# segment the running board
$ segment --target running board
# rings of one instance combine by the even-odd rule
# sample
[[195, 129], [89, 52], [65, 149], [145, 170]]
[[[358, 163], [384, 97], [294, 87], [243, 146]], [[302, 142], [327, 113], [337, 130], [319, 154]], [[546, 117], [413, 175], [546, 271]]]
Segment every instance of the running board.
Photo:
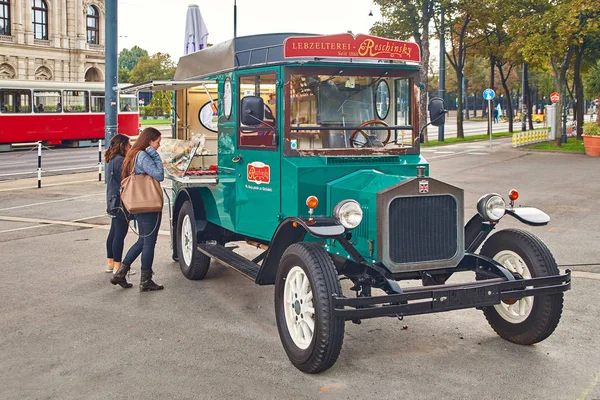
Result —
[[244, 257], [234, 252], [229, 248], [224, 247], [219, 244], [213, 244], [201, 243], [197, 245], [199, 251], [222, 264], [235, 270], [252, 280], [255, 281], [260, 270], [260, 266]]

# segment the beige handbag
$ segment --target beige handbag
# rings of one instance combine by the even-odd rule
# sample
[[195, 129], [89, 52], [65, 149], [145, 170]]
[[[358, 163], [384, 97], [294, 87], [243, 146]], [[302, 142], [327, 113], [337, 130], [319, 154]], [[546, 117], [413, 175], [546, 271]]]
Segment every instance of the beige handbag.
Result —
[[163, 207], [163, 192], [159, 182], [149, 175], [145, 174], [136, 175], [134, 174], [137, 156], [133, 168], [132, 173], [121, 181], [121, 199], [122, 203], [131, 214], [135, 214], [155, 212], [161, 212]]

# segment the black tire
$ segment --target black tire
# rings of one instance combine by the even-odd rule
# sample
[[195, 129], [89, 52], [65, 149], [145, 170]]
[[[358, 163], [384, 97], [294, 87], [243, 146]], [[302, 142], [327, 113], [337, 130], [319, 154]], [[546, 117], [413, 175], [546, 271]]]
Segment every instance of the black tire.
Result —
[[[202, 280], [206, 275], [210, 265], [211, 258], [197, 250], [196, 224], [193, 207], [189, 201], [185, 201], [179, 212], [177, 226], [177, 258], [182, 272], [185, 277], [191, 280]], [[191, 256], [185, 257], [183, 247], [191, 246]], [[190, 229], [191, 234], [186, 236], [183, 229]]]
[[[534, 296], [529, 315], [521, 321], [517, 318], [514, 322], [502, 316], [510, 313], [504, 311], [498, 312], [498, 307], [504, 307], [504, 305], [485, 307], [483, 311], [489, 323], [496, 333], [503, 338], [516, 344], [529, 345], [543, 341], [554, 331], [558, 324], [561, 316], [563, 304], [563, 293], [550, 295]], [[482, 255], [493, 259], [504, 250], [512, 251], [518, 255], [525, 264], [532, 278], [559, 274], [559, 270], [554, 258], [549, 250], [541, 240], [529, 232], [515, 229], [506, 229], [493, 234], [484, 244], [481, 251]], [[510, 303], [505, 301], [505, 305]]]
[[[287, 248], [281, 259], [275, 285], [275, 305], [276, 319], [280, 338], [284, 348], [292, 364], [300, 370], [309, 373], [317, 373], [328, 369], [336, 362], [342, 347], [344, 335], [344, 320], [333, 317], [334, 308], [331, 299], [334, 294], [341, 295], [342, 291], [335, 267], [328, 253], [317, 245], [306, 243], [296, 243]], [[314, 328], [310, 344], [304, 349], [296, 345], [291, 335], [286, 321], [284, 293], [288, 273], [295, 267], [300, 267], [307, 278], [310, 286], [308, 290], [312, 292], [312, 299]], [[294, 312], [300, 312], [293, 308]]]

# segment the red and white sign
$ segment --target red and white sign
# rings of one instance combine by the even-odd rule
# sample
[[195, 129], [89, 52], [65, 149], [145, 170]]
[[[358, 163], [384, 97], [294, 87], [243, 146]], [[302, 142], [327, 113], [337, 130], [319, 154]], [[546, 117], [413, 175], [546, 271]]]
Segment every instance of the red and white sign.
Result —
[[355, 37], [351, 34], [347, 33], [338, 35], [320, 36], [289, 37], [284, 41], [283, 52], [284, 58], [303, 57], [319, 57], [362, 58], [404, 61], [420, 62], [420, 51], [417, 43], [393, 40], [360, 34]]
[[558, 92], [554, 92], [550, 95], [550, 99], [552, 103], [558, 103], [560, 96]]
[[253, 162], [248, 164], [247, 169], [247, 180], [254, 183], [261, 184], [270, 184], [270, 166], [265, 164], [261, 162]]

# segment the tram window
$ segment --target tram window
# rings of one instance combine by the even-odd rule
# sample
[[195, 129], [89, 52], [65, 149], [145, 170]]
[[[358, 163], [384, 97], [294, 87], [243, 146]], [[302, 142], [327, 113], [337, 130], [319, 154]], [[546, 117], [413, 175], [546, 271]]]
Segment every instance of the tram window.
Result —
[[62, 111], [61, 91], [34, 90], [34, 105], [36, 113], [57, 113]]
[[63, 109], [65, 113], [83, 113], [89, 111], [88, 91], [74, 91], [64, 90], [63, 93], [63, 101], [64, 99]]
[[91, 112], [94, 113], [103, 113], [105, 108], [105, 99], [104, 92], [98, 92], [92, 91], [91, 94], [91, 100], [90, 104]]
[[0, 113], [31, 113], [31, 94], [30, 90], [22, 89], [0, 89]]
[[137, 103], [135, 95], [121, 95], [120, 98], [120, 111], [125, 112], [137, 112], [138, 110]]
[[277, 93], [276, 89], [277, 75], [273, 73], [260, 75], [244, 76], [240, 77], [240, 101], [246, 96], [260, 96], [264, 102], [264, 118], [261, 124], [258, 120], [255, 126], [245, 126], [240, 123], [239, 142], [239, 147], [250, 147], [273, 148], [277, 148], [276, 123], [275, 119], [277, 102]]

